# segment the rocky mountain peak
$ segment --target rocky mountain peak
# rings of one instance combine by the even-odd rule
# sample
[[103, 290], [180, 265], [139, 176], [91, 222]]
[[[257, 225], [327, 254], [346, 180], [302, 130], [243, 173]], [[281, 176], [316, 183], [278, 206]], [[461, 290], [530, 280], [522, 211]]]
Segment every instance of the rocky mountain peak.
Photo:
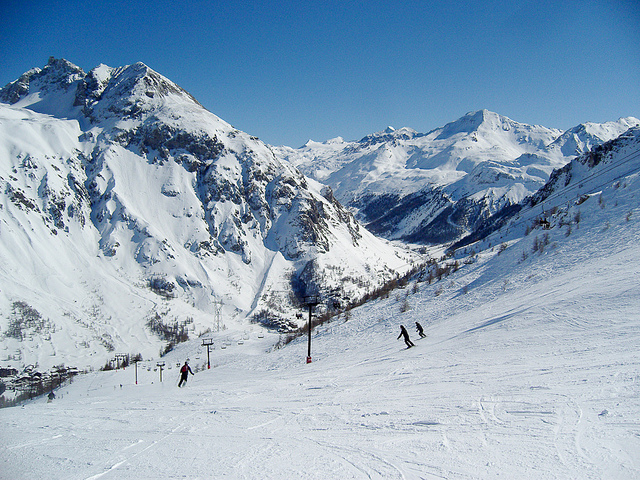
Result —
[[73, 84], [85, 76], [84, 71], [79, 67], [64, 59], [58, 59], [50, 57], [46, 66], [42, 68], [33, 68], [22, 75], [16, 80], [7, 84], [4, 88], [0, 89], [0, 101], [11, 104], [15, 104], [27, 96], [38, 92], [49, 93], [54, 90], [66, 90]]
[[476, 132], [488, 134], [492, 132], [508, 132], [514, 130], [530, 129], [534, 127], [516, 122], [506, 117], [490, 111], [486, 109], [469, 112], [459, 119], [449, 123], [440, 129], [435, 130], [438, 134], [435, 140], [445, 140], [457, 135], [466, 134], [472, 134]]
[[360, 148], [364, 148], [387, 142], [395, 142], [405, 140], [410, 140], [416, 136], [417, 132], [411, 128], [405, 127], [398, 129], [388, 126], [385, 130], [368, 135], [362, 138], [358, 143]]
[[[141, 62], [122, 67], [114, 68], [102, 64], [94, 68], [87, 74], [79, 67], [67, 60], [50, 57], [47, 64], [42, 68], [33, 68], [0, 90], [0, 101], [10, 104], [21, 102], [19, 106], [27, 106], [43, 113], [58, 114], [64, 111], [69, 114], [74, 107], [81, 107], [82, 114], [96, 121], [100, 116], [104, 118], [113, 117], [118, 118], [129, 117], [162, 105], [170, 97], [174, 98], [173, 103], [182, 103], [200, 108], [204, 108], [195, 98], [179, 86]], [[101, 106], [108, 104], [107, 108], [99, 108], [102, 99]]]
[[133, 117], [163, 105], [170, 97], [174, 97], [173, 103], [182, 103], [199, 108], [203, 108], [197, 100], [186, 91], [168, 79], [141, 62], [132, 65], [116, 68], [111, 68], [105, 65], [100, 65], [89, 72], [82, 83], [78, 88], [75, 104], [83, 106], [85, 115], [92, 116], [95, 120], [99, 117], [106, 118]]

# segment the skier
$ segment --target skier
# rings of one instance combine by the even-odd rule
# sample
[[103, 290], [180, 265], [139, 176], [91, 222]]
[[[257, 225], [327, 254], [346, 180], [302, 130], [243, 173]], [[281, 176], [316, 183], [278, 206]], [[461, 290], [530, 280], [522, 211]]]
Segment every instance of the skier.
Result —
[[419, 334], [420, 338], [423, 338], [427, 336], [424, 333], [423, 328], [419, 322], [416, 322], [416, 329]]
[[194, 375], [189, 366], [187, 361], [186, 360], [183, 366], [182, 366], [180, 371], [181, 375], [181, 378], [179, 382], [178, 387], [182, 387], [183, 383], [186, 385], [188, 377], [188, 374], [191, 373], [191, 375]]
[[411, 348], [411, 347], [415, 346], [412, 342], [409, 337], [409, 335], [406, 329], [403, 325], [400, 326], [401, 330], [400, 335], [396, 338], [399, 339], [402, 335], [404, 338], [404, 340], [407, 345], [407, 348]]

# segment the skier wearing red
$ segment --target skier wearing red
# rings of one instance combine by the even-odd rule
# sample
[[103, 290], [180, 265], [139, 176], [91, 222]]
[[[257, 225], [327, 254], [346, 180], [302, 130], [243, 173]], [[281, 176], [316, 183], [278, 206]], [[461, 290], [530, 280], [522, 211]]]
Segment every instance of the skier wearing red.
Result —
[[191, 375], [194, 375], [189, 366], [187, 361], [186, 360], [183, 366], [182, 366], [180, 371], [181, 375], [181, 378], [179, 382], [178, 387], [180, 387], [184, 384], [186, 385], [188, 377], [188, 374], [191, 373]]

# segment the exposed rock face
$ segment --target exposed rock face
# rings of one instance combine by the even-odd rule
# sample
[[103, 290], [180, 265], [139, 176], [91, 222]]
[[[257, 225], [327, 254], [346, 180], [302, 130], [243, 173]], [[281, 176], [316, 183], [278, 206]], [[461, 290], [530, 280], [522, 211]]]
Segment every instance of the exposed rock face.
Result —
[[57, 59], [50, 57], [47, 65], [43, 68], [33, 68], [22, 75], [15, 81], [10, 83], [0, 90], [0, 101], [9, 104], [14, 104], [27, 96], [30, 92], [39, 91], [44, 95], [77, 88], [77, 82], [84, 78], [85, 74], [82, 69], [63, 59]]
[[[323, 277], [323, 295], [329, 297], [339, 286], [341, 302], [357, 298], [406, 267], [411, 257], [365, 231], [325, 186], [310, 180], [289, 163], [276, 157], [271, 147], [256, 138], [237, 130], [202, 107], [189, 93], [142, 63], [116, 68], [100, 65], [87, 73], [65, 60], [51, 59], [44, 68], [31, 70], [0, 90], [0, 139], [0, 147], [9, 152], [0, 172], [3, 202], [0, 215], [14, 233], [20, 231], [27, 258], [38, 258], [38, 262], [20, 262], [8, 245], [0, 251], [1, 263], [12, 266], [0, 274], [28, 278], [50, 271], [63, 276], [63, 283], [74, 287], [61, 293], [61, 300], [38, 303], [38, 310], [53, 318], [77, 319], [87, 349], [92, 348], [90, 338], [100, 338], [100, 344], [124, 349], [131, 338], [118, 338], [113, 331], [133, 331], [136, 338], [146, 338], [145, 325], [159, 314], [161, 300], [166, 315], [195, 317], [194, 327], [202, 331], [211, 326], [213, 299], [222, 300], [227, 323], [243, 322], [259, 311], [266, 324], [289, 328], [296, 323], [296, 306], [291, 287], [304, 281], [312, 264], [315, 278]], [[36, 304], [49, 286], [36, 283], [3, 293]], [[58, 262], [70, 255], [73, 259], [62, 274]], [[148, 340], [144, 347], [157, 353], [157, 345]], [[80, 297], [83, 305], [64, 311]], [[84, 322], [88, 311], [95, 320]], [[122, 307], [130, 301], [134, 309]]]

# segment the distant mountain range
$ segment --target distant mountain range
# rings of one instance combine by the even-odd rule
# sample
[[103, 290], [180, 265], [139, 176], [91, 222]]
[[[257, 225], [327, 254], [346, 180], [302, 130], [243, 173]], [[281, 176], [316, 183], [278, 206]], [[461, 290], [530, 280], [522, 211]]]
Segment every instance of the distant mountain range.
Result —
[[487, 110], [469, 113], [457, 120], [427, 133], [419, 133], [408, 128], [396, 130], [391, 127], [354, 142], [347, 142], [339, 138], [320, 143], [310, 141], [301, 148], [277, 147], [276, 151], [279, 156], [295, 165], [307, 175], [331, 186], [337, 199], [352, 211], [370, 231], [385, 238], [413, 243], [436, 244], [451, 242], [471, 232], [490, 216], [506, 205], [518, 203], [544, 185], [554, 169], [560, 168], [576, 156], [618, 136], [630, 128], [640, 124], [640, 119], [629, 117], [602, 124], [584, 123], [565, 132], [545, 127], [522, 124]]

